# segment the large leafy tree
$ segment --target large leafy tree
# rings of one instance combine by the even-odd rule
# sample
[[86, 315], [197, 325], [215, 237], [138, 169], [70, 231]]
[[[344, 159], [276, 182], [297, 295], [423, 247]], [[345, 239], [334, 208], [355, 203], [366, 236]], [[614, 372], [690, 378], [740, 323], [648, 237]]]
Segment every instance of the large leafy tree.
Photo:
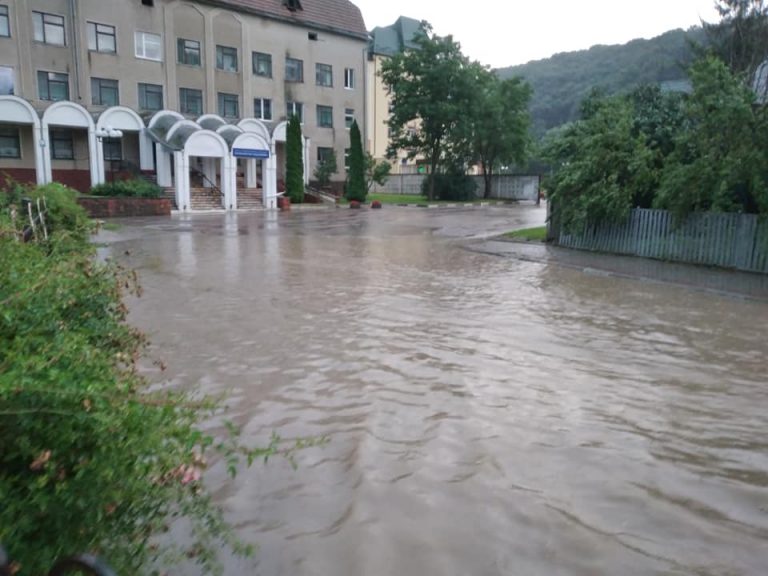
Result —
[[678, 134], [675, 148], [666, 163], [656, 205], [673, 211], [680, 216], [693, 211], [705, 211], [768, 212], [768, 161], [765, 117], [754, 104], [755, 98], [750, 89], [730, 72], [724, 62], [710, 57], [697, 63], [690, 69], [694, 90], [686, 104], [685, 111], [689, 126]]
[[528, 84], [519, 78], [500, 80], [493, 74], [489, 72], [481, 75], [482, 81], [478, 87], [480, 104], [474, 110], [472, 114], [473, 125], [471, 141], [474, 158], [480, 164], [484, 177], [484, 197], [490, 197], [492, 177], [495, 171], [503, 164], [520, 164], [524, 162], [529, 142], [530, 115], [528, 107], [532, 92]]
[[462, 53], [460, 46], [451, 36], [442, 37], [432, 34], [430, 25], [424, 21], [421, 33], [414, 37], [415, 48], [405, 50], [383, 63], [381, 77], [390, 90], [392, 109], [388, 124], [391, 132], [388, 154], [393, 157], [398, 150], [406, 150], [410, 157], [423, 156], [430, 168], [428, 192], [429, 199], [434, 199], [434, 175], [446, 164], [465, 164], [470, 156], [469, 139], [471, 124], [467, 111], [472, 110], [477, 92], [477, 84], [483, 69], [479, 64], [473, 63]]

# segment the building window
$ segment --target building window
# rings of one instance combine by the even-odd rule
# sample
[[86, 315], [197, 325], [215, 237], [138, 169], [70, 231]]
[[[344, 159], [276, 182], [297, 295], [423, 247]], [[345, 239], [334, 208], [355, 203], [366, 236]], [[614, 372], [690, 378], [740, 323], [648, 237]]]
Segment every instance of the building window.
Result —
[[317, 105], [317, 126], [322, 127], [333, 128], [333, 107], [328, 106]]
[[239, 118], [239, 103], [238, 94], [218, 93], [218, 111], [219, 115], [225, 118]]
[[51, 130], [51, 153], [53, 159], [64, 160], [74, 160], [74, 152], [73, 135], [71, 130], [63, 129]]
[[177, 38], [177, 57], [179, 63], [192, 66], [201, 66], [201, 45], [199, 41]]
[[0, 127], [0, 158], [21, 158], [20, 133], [19, 128], [10, 127]]
[[332, 66], [327, 64], [322, 64], [318, 63], [316, 66], [316, 85], [326, 87], [333, 87], [332, 70]]
[[99, 106], [117, 106], [119, 103], [119, 96], [118, 81], [110, 79], [92, 78], [91, 81], [92, 104]]
[[345, 108], [345, 125], [347, 129], [350, 129], [355, 119], [354, 114], [354, 109], [349, 108]]
[[122, 148], [122, 139], [118, 138], [104, 138], [102, 142], [103, 147], [104, 159], [108, 161], [120, 161], [123, 159]]
[[182, 114], [197, 115], [202, 115], [203, 106], [202, 91], [197, 89], [180, 88], [179, 92], [180, 96], [180, 110]]
[[319, 165], [329, 160], [333, 157], [334, 153], [334, 149], [330, 147], [317, 147], [317, 161]]
[[38, 92], [40, 100], [45, 100], [56, 101], [69, 99], [69, 93], [68, 74], [63, 74], [59, 73], [39, 71], [37, 74], [38, 78]]
[[0, 5], [0, 37], [10, 37], [10, 24], [8, 7], [5, 5]]
[[299, 102], [289, 101], [287, 103], [287, 116], [289, 120], [293, 115], [297, 116], [300, 122], [303, 123], [303, 104]]
[[254, 101], [254, 117], [264, 120], [272, 120], [272, 103], [271, 99], [265, 98], [255, 98]]
[[2, 66], [0, 66], [0, 95], [14, 95], [15, 85], [15, 73], [13, 68]]
[[303, 60], [286, 57], [285, 74], [285, 80], [288, 82], [303, 82]]
[[344, 155], [344, 162], [345, 170], [349, 172], [350, 166], [350, 165], [351, 148], [345, 148]]
[[116, 53], [116, 30], [114, 26], [91, 22], [87, 22], [87, 27], [88, 49], [92, 51], [111, 53]]
[[158, 111], [163, 108], [163, 89], [162, 85], [158, 85], [145, 83], [138, 83], [139, 95], [139, 106], [141, 110]]
[[344, 77], [344, 87], [347, 89], [355, 89], [355, 70], [352, 68], [345, 68]]
[[162, 61], [163, 57], [162, 42], [162, 37], [158, 34], [137, 31], [135, 34], [135, 56], [138, 58], [156, 61]]
[[272, 59], [271, 54], [257, 52], [253, 52], [252, 59], [253, 73], [257, 76], [268, 78], [272, 78]]
[[236, 48], [216, 45], [217, 68], [229, 72], [238, 72], [238, 57]]
[[34, 40], [48, 44], [63, 46], [65, 45], [65, 26], [64, 17], [62, 16], [39, 12], [32, 12], [33, 22]]

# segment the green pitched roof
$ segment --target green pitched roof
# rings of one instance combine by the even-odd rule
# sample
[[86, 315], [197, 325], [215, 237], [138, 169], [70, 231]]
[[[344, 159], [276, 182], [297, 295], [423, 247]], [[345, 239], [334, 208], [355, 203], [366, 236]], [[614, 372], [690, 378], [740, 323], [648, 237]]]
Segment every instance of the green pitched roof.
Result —
[[392, 56], [408, 48], [413, 48], [417, 46], [413, 41], [414, 36], [421, 33], [421, 21], [403, 16], [400, 16], [394, 24], [384, 27], [377, 27], [372, 30], [370, 34], [371, 38], [370, 47], [372, 54], [378, 54]]

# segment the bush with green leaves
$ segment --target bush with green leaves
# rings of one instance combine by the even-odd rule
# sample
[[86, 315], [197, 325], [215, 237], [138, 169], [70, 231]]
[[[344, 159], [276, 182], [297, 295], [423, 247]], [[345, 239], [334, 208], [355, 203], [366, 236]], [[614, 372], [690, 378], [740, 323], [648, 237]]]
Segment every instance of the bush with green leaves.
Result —
[[[234, 428], [219, 439], [200, 431], [202, 420], [220, 412], [217, 403], [183, 393], [149, 388], [137, 367], [146, 339], [126, 323], [127, 308], [122, 300], [127, 291], [139, 293], [135, 275], [110, 262], [99, 262], [87, 238], [66, 228], [80, 229], [79, 217], [57, 217], [48, 241], [23, 243], [18, 236], [19, 219], [13, 220], [5, 213], [0, 216], [0, 503], [0, 540], [24, 574], [45, 574], [57, 558], [88, 551], [102, 556], [121, 574], [149, 573], [149, 569], [180, 558], [193, 558], [204, 571], [217, 571], [217, 551], [226, 546], [238, 553], [249, 553], [249, 548], [237, 539], [206, 491], [200, 476], [208, 458], [222, 458], [233, 475], [240, 461], [269, 456], [278, 450], [276, 436], [265, 448], [247, 449], [239, 443]], [[183, 547], [159, 537], [180, 516], [191, 522], [193, 538]], [[70, 193], [55, 186], [36, 189], [35, 193], [45, 193], [50, 207], [66, 206]]]
[[118, 180], [100, 184], [92, 188], [90, 192], [93, 196], [122, 197], [157, 198], [162, 196], [163, 192], [162, 188], [150, 181], [138, 178], [127, 180]]
[[[471, 201], [476, 199], [476, 182], [462, 170], [458, 168], [451, 168], [444, 172], [434, 174], [434, 199], [446, 201]], [[427, 198], [429, 197], [429, 178], [424, 178], [421, 185], [421, 194]]]
[[338, 169], [336, 155], [334, 150], [331, 150], [331, 153], [323, 158], [317, 165], [315, 169], [314, 174], [319, 186], [324, 187], [329, 185], [331, 180], [332, 175], [336, 173]]

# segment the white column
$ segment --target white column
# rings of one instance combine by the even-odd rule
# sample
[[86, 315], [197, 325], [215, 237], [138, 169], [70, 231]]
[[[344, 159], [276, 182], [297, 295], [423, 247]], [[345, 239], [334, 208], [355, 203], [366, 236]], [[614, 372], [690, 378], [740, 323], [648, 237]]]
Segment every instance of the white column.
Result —
[[36, 181], [38, 185], [46, 184], [46, 167], [45, 156], [48, 152], [48, 148], [45, 144], [41, 135], [41, 127], [32, 125], [33, 142], [35, 158]]
[[275, 153], [276, 147], [274, 141], [270, 147], [270, 156], [266, 161], [266, 169], [263, 175], [263, 204], [266, 209], [277, 209], [277, 158]]
[[[216, 165], [216, 158], [205, 157], [202, 161], [203, 163], [203, 171], [204, 177], [203, 186], [206, 188], [211, 188], [216, 185], [217, 180], [216, 178], [217, 174]], [[221, 171], [222, 179], [222, 191], [224, 186], [224, 177], [223, 162]]]
[[[91, 179], [91, 185], [93, 186], [97, 185], [103, 181], [103, 177], [100, 175], [104, 172], [103, 163], [103, 150], [100, 149], [102, 144], [96, 137], [95, 128], [89, 128], [88, 133], [89, 156], [89, 160]], [[101, 164], [98, 160], [102, 157]]]
[[164, 148], [161, 144], [157, 143], [155, 145], [157, 161], [157, 182], [159, 186], [164, 188], [171, 187], [173, 184], [171, 172], [171, 155]]
[[258, 187], [257, 178], [257, 160], [253, 159], [249, 159], [245, 161], [246, 179], [246, 187], [252, 189]]
[[151, 171], [155, 169], [152, 151], [152, 141], [146, 128], [139, 131], [139, 143], [140, 165], [140, 169], [143, 171]]
[[229, 199], [227, 203], [226, 209], [237, 210], [237, 158], [231, 155], [221, 161], [227, 160], [228, 166], [229, 190]]
[[96, 147], [97, 155], [97, 175], [99, 184], [104, 183], [106, 180], [105, 176], [104, 155], [103, 140], [97, 137], [97, 149]]
[[304, 180], [305, 185], [309, 184], [310, 176], [310, 161], [309, 163], [310, 155], [310, 139], [306, 138], [304, 141], [303, 154]]
[[41, 129], [41, 153], [43, 161], [44, 173], [44, 183], [48, 183], [52, 182], [52, 164], [51, 155], [50, 132], [49, 126], [44, 122]]
[[183, 211], [190, 211], [189, 172], [189, 161], [185, 152], [181, 151], [174, 152], [176, 183], [175, 189], [176, 193], [176, 201], [178, 210]]

